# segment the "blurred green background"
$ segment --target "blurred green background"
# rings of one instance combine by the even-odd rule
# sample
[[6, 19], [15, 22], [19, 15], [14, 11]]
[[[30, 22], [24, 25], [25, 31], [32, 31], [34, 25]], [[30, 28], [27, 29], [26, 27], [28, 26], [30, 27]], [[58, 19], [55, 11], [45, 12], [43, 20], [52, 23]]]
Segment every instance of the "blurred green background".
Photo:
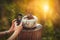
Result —
[[[34, 0], [0, 0], [0, 31], [4, 31], [9, 29], [11, 25], [12, 20], [15, 18], [16, 14], [21, 13], [24, 15], [26, 14], [26, 9], [31, 7], [29, 7], [30, 5], [29, 5], [30, 2], [32, 4]], [[39, 10], [36, 9], [35, 11], [34, 9], [31, 9], [33, 12], [32, 12], [34, 15], [37, 16], [39, 20], [39, 23], [43, 25], [43, 33], [42, 33], [42, 40], [60, 40], [60, 0], [50, 0], [52, 3], [51, 4], [54, 2], [56, 2], [53, 5], [56, 5], [54, 6], [55, 8], [54, 8], [54, 12], [52, 12], [53, 13], [53, 15], [51, 15], [53, 17], [49, 18], [48, 14], [47, 14], [47, 19], [44, 19], [44, 17], [43, 17], [42, 12], [39, 12]], [[0, 38], [0, 40], [6, 40], [10, 35], [5, 36], [3, 38]], [[47, 0], [45, 0], [46, 2]], [[31, 6], [33, 8], [33, 6]], [[40, 13], [39, 15], [38, 13]], [[37, 1], [37, 0], [34, 1]], [[57, 11], [55, 12], [55, 11]], [[44, 0], [43, 0], [44, 1]], [[29, 5], [29, 6], [28, 5]], [[38, 8], [39, 9], [39, 8]], [[41, 11], [41, 10], [40, 10]], [[42, 15], [42, 16], [41, 16]]]

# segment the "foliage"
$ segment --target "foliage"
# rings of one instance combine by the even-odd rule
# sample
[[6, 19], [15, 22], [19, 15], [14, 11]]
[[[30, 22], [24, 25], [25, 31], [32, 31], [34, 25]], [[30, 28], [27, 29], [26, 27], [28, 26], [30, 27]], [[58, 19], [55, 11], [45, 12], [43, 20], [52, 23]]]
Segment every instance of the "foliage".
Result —
[[[21, 7], [20, 9], [18, 5], [17, 7], [17, 5], [14, 1], [10, 0], [0, 0], [0, 10], [1, 8], [0, 13], [0, 19], [1, 17], [0, 24], [0, 31], [8, 30], [9, 29], [11, 25], [11, 21], [15, 18], [16, 14], [20, 13], [25, 14], [24, 9], [23, 11], [23, 7], [24, 6], [20, 5]], [[55, 31], [54, 29], [54, 25], [50, 24], [52, 23], [48, 21], [46, 21], [44, 25], [42, 26], [44, 26], [43, 29], [42, 40], [59, 40], [60, 36], [60, 33], [59, 31], [60, 27], [59, 29], [57, 28], [58, 31]], [[24, 3], [28, 3], [30, 1], [26, 0], [22, 0], [24, 1], [19, 0]], [[5, 36], [4, 38], [0, 39], [1, 40], [6, 40], [8, 37]], [[7, 19], [4, 21], [3, 18]], [[2, 12], [6, 11], [5, 12], [5, 13]], [[5, 9], [2, 9], [3, 8]], [[3, 15], [4, 14], [6, 15]], [[2, 18], [2, 16], [3, 16], [3, 17]], [[57, 37], [57, 38], [56, 39], [56, 37]]]

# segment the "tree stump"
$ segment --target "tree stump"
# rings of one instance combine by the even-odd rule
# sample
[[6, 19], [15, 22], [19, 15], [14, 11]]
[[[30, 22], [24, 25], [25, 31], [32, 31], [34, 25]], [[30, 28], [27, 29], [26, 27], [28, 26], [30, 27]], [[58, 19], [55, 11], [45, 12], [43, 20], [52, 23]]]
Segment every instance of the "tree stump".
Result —
[[42, 35], [41, 37], [42, 33], [42, 27], [36, 27], [35, 29], [31, 30], [24, 30], [26, 29], [22, 30], [22, 32], [18, 35], [17, 40], [41, 40]]

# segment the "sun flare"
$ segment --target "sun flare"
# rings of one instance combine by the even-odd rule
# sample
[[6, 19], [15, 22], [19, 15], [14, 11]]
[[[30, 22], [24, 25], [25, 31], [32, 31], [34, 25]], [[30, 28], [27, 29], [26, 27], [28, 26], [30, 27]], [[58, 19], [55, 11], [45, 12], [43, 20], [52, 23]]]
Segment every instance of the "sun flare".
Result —
[[43, 8], [44, 12], [48, 12], [49, 10], [49, 6], [48, 5], [44, 5]]

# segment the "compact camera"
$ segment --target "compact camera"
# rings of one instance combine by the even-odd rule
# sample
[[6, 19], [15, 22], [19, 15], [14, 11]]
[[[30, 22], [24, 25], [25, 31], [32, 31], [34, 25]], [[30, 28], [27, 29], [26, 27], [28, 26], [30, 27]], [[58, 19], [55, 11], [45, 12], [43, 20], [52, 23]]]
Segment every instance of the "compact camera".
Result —
[[22, 14], [18, 14], [16, 18], [17, 25], [19, 25], [21, 22], [22, 18]]

